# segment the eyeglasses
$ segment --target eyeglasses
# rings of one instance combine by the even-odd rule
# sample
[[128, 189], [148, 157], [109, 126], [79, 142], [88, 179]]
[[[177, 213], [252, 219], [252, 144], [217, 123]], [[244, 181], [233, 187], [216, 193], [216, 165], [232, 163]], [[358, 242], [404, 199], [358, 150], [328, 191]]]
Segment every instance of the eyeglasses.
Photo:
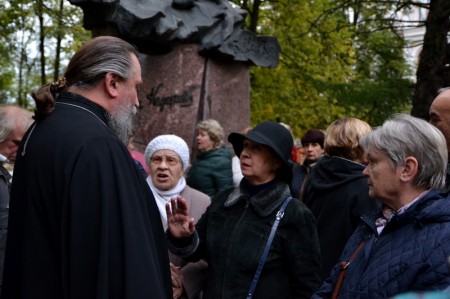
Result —
[[160, 165], [165, 161], [167, 165], [173, 166], [177, 165], [180, 161], [176, 158], [171, 156], [153, 156], [150, 158], [150, 162], [155, 165]]

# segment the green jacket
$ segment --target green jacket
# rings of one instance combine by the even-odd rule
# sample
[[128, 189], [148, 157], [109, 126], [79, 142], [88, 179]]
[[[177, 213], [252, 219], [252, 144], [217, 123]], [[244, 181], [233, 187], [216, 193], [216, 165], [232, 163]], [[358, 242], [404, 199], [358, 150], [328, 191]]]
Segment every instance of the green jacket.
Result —
[[[243, 180], [238, 188], [225, 190], [217, 194], [215, 199], [196, 225], [196, 233], [189, 243], [185, 240], [174, 240], [169, 236], [171, 250], [176, 251], [192, 261], [204, 258], [208, 261], [208, 283], [204, 298], [225, 299], [245, 298], [260, 260], [274, 220], [280, 206], [290, 193], [288, 184], [278, 181], [270, 187], [249, 199]], [[310, 211], [298, 199], [293, 199], [286, 208], [284, 216], [281, 220], [263, 269], [253, 298], [257, 299], [272, 298], [310, 298], [311, 294], [320, 287], [320, 253], [319, 244], [315, 221]]]
[[186, 179], [189, 186], [209, 195], [211, 198], [216, 195], [218, 191], [232, 187], [233, 187], [232, 172], [232, 156], [229, 150], [225, 148], [221, 148], [219, 149], [205, 152], [198, 155], [196, 160], [189, 171]]

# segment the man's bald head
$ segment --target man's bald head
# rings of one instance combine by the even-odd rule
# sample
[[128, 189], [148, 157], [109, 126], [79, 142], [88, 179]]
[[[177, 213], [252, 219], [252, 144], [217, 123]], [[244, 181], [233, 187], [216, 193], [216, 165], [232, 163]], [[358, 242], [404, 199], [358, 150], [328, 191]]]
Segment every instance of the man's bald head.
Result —
[[430, 119], [430, 123], [437, 127], [443, 134], [445, 136], [448, 150], [450, 151], [450, 87], [446, 88], [440, 90], [438, 95], [433, 101], [430, 107], [429, 113]]

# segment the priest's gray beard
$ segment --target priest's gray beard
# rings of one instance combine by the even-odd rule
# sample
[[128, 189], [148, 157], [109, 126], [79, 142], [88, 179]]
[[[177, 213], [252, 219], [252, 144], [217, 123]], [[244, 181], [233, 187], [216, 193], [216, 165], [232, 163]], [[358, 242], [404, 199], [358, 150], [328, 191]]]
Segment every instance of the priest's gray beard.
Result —
[[116, 110], [111, 112], [112, 113], [107, 113], [108, 124], [110, 128], [114, 131], [121, 141], [126, 145], [127, 145], [132, 134], [132, 124], [133, 116], [137, 113], [136, 108], [127, 98], [124, 103], [118, 106]]

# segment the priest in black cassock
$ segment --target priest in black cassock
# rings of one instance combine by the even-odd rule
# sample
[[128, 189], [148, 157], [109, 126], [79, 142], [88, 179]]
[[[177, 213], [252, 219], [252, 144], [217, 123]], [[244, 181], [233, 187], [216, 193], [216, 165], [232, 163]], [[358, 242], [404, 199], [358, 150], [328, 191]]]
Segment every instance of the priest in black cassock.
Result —
[[152, 193], [136, 168], [126, 146], [131, 130], [131, 118], [139, 104], [136, 88], [141, 82], [141, 71], [135, 48], [122, 40], [112, 37], [98, 37], [90, 41], [73, 56], [62, 79], [45, 86], [32, 94], [36, 102], [35, 121], [22, 140], [17, 156], [11, 193], [9, 228], [5, 262], [3, 291], [1, 298], [63, 299], [68, 298], [82, 299], [99, 298], [135, 299], [172, 298], [170, 271], [165, 237], [157, 208]]

